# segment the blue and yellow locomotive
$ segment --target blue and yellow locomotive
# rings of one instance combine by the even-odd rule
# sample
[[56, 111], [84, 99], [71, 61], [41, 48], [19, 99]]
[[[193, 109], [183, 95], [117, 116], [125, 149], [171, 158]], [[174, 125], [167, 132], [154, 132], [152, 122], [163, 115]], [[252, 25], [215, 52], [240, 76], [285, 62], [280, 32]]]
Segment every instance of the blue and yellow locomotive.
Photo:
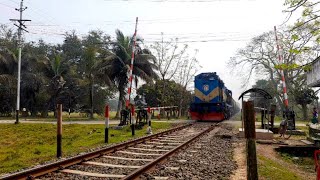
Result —
[[221, 121], [230, 118], [236, 111], [237, 106], [235, 102], [232, 97], [232, 92], [226, 88], [223, 82], [215, 72], [211, 73], [202, 73], [196, 76], [195, 77], [195, 81], [194, 102], [190, 106], [190, 115], [193, 120], [210, 121]]

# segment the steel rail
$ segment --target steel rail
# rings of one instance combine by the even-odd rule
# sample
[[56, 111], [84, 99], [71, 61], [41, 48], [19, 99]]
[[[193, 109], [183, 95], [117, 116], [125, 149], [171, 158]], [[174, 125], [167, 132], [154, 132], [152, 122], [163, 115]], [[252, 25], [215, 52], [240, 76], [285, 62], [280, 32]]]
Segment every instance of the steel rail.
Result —
[[168, 157], [184, 147], [192, 142], [196, 139], [209, 132], [213, 130], [218, 124], [215, 124], [200, 133], [194, 137], [182, 144], [173, 149], [159, 157], [153, 161], [145, 165], [131, 173], [124, 177], [122, 180], [126, 180], [139, 179], [139, 176], [143, 173], [151, 169], [156, 165], [168, 158]]
[[115, 151], [123, 149], [136, 144], [144, 142], [147, 140], [153, 139], [159, 136], [172, 133], [173, 132], [186, 128], [194, 124], [186, 124], [188, 125], [183, 125], [178, 127], [172, 128], [168, 130], [151, 135], [139, 138], [126, 142], [125, 142], [108, 147], [84, 154], [76, 156], [60, 161], [52, 163], [38, 167], [22, 171], [9, 175], [1, 177], [0, 176], [0, 180], [11, 180], [30, 179], [34, 179], [39, 176], [47, 174], [54, 171], [63, 169], [69, 166], [83, 162], [103, 155], [109, 153], [115, 152]]

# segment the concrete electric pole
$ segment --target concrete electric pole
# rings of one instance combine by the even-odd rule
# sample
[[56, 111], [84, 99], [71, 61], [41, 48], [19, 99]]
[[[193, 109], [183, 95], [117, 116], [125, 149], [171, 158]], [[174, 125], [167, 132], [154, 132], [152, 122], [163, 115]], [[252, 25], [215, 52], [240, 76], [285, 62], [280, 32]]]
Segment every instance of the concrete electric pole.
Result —
[[22, 15], [23, 11], [27, 9], [27, 7], [23, 7], [23, 0], [21, 0], [19, 9], [14, 9], [20, 12], [20, 19], [10, 19], [11, 21], [18, 22], [18, 26], [17, 24], [13, 24], [18, 27], [18, 64], [17, 87], [17, 94], [16, 111], [16, 120], [15, 124], [18, 124], [19, 122], [20, 101], [20, 83], [21, 65], [21, 60], [22, 42], [21, 38], [22, 34], [22, 31], [24, 31], [28, 32], [25, 28], [24, 22], [28, 21], [32, 21], [30, 20], [22, 19]]

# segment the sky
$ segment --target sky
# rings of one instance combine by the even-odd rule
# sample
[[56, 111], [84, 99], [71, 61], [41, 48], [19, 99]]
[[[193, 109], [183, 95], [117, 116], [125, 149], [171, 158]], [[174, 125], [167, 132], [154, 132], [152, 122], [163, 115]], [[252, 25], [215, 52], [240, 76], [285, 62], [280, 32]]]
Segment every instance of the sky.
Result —
[[[24, 0], [24, 5], [28, 7], [24, 12], [23, 18], [33, 20], [30, 22], [26, 23], [29, 33], [24, 34], [27, 41], [36, 41], [42, 39], [50, 43], [62, 43], [64, 31], [76, 30], [77, 34], [84, 35], [89, 31], [98, 29], [102, 30], [113, 37], [115, 36], [115, 29], [120, 29], [127, 35], [132, 35], [134, 31], [136, 17], [139, 17], [138, 26], [138, 35], [142, 37], [146, 44], [161, 40], [161, 32], [164, 32], [164, 40], [178, 37], [180, 42], [184, 42], [188, 44], [191, 50], [195, 49], [199, 50], [197, 57], [202, 67], [201, 72], [216, 72], [224, 82], [228, 89], [232, 90], [235, 100], [245, 89], [241, 87], [241, 79], [235, 74], [231, 74], [226, 64], [230, 57], [234, 56], [237, 50], [246, 46], [250, 39], [265, 32], [272, 30], [274, 26], [280, 26], [285, 20], [288, 15], [282, 12], [286, 8], [283, 6], [284, 0], [66, 0]], [[11, 18], [19, 18], [19, 13], [13, 9], [19, 7], [20, 0], [0, 0], [0, 23], [14, 28], [13, 23], [8, 20]], [[253, 78], [247, 88], [251, 87], [255, 80]]]

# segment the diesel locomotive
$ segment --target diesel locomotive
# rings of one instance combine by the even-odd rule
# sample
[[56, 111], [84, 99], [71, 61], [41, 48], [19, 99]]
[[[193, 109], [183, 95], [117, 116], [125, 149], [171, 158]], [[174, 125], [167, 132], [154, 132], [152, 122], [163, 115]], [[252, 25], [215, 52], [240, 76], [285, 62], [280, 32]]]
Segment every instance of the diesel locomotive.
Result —
[[232, 97], [232, 91], [231, 91], [225, 87], [224, 83], [214, 71], [209, 73], [202, 73], [195, 76], [194, 85], [194, 101], [191, 103], [189, 111], [191, 116], [191, 119], [195, 120], [204, 121], [221, 121], [229, 118], [239, 111], [239, 108], [236, 103]]

